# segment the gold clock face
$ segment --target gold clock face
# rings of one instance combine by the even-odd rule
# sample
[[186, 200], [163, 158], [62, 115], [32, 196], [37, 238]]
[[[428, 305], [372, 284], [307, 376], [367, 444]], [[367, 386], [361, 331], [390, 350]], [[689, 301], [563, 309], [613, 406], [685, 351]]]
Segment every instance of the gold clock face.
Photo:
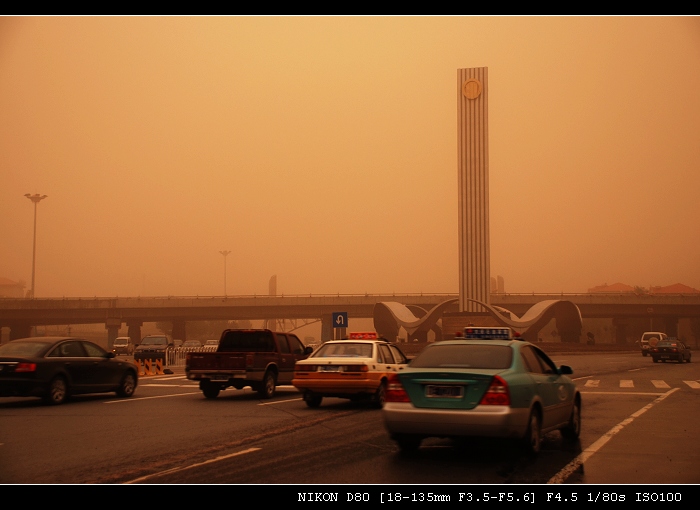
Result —
[[463, 84], [462, 89], [464, 96], [470, 99], [476, 99], [480, 95], [482, 90], [482, 86], [479, 80], [473, 78], [466, 80]]

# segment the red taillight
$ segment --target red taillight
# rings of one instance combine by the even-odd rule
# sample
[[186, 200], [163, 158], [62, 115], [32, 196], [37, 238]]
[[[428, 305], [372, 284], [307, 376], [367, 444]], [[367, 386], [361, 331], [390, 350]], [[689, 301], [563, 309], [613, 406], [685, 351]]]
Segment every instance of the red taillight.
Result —
[[510, 405], [510, 400], [508, 386], [506, 382], [496, 374], [493, 378], [487, 391], [481, 400], [480, 405]]
[[341, 367], [342, 372], [368, 372], [369, 370], [368, 366], [364, 364], [360, 365], [346, 365]]
[[16, 366], [15, 371], [16, 372], [24, 372], [22, 373], [31, 372], [35, 372], [36, 370], [36, 364], [34, 363], [29, 363], [21, 362]]
[[254, 356], [251, 354], [247, 354], [245, 360], [246, 358], [246, 368], [252, 368], [254, 365]]
[[300, 372], [313, 372], [317, 371], [317, 366], [315, 365], [300, 364], [296, 364], [295, 367], [295, 371]]
[[385, 402], [410, 402], [410, 399], [401, 382], [396, 374], [391, 374], [388, 379], [385, 397]]

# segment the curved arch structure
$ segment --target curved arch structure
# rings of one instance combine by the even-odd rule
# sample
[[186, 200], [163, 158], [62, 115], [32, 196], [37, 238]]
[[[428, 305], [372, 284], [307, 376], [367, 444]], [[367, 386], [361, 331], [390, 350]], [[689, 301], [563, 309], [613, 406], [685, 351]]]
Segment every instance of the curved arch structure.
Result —
[[[481, 306], [501, 325], [510, 327], [520, 332], [521, 336], [528, 341], [536, 341], [538, 331], [553, 319], [557, 320], [556, 325], [563, 342], [579, 343], [582, 327], [582, 317], [578, 307], [574, 302], [563, 300], [546, 300], [535, 304], [520, 318], [505, 308], [495, 307], [474, 299], [467, 299]], [[407, 333], [409, 341], [427, 341], [429, 331], [434, 331], [435, 340], [442, 340], [441, 318], [444, 311], [458, 301], [458, 299], [450, 299], [439, 304], [419, 317], [404, 304], [396, 302], [380, 302], [374, 306], [374, 329], [382, 336], [390, 340], [397, 338], [402, 327]], [[415, 310], [418, 314], [425, 311]]]
[[379, 335], [390, 340], [397, 338], [402, 327], [407, 333], [409, 341], [427, 341], [429, 331], [434, 331], [436, 341], [442, 339], [441, 319], [443, 311], [459, 301], [455, 298], [440, 303], [427, 312], [421, 309], [416, 311], [423, 314], [418, 318], [408, 306], [398, 302], [380, 302], [375, 305], [373, 315], [375, 329]]

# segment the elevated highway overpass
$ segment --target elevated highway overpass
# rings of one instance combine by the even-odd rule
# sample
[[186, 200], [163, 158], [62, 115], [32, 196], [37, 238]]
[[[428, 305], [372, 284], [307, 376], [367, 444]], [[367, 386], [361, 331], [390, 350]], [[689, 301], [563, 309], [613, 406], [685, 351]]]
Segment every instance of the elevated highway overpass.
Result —
[[[50, 298], [20, 299], [14, 298], [0, 298], [0, 327], [10, 328], [10, 339], [29, 336], [33, 326], [91, 324], [104, 323], [110, 343], [123, 325], [127, 325], [132, 339], [140, 340], [140, 329], [144, 322], [173, 322], [173, 337], [186, 339], [186, 322], [209, 320], [262, 320], [267, 319], [322, 320], [322, 341], [331, 338], [333, 312], [346, 312], [349, 318], [372, 318], [375, 303], [393, 301], [427, 310], [447, 300], [458, 298], [458, 294], [405, 294], [313, 295], [180, 297]], [[700, 318], [700, 295], [680, 294], [672, 295], [598, 294], [491, 294], [491, 304], [505, 308], [521, 317], [535, 303], [547, 300], [570, 300], [579, 307], [583, 318], [609, 318], [621, 325], [629, 318], [649, 318], [663, 323], [666, 331], [672, 334], [680, 318]]]

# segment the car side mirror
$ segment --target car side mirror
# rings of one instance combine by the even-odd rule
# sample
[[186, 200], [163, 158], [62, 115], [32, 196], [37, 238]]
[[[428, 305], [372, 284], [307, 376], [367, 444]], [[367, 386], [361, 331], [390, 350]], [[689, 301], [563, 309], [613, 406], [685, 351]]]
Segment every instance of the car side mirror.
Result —
[[310, 346], [306, 346], [304, 349], [304, 354], [308, 355], [312, 353], [314, 349]]
[[117, 355], [113, 352], [107, 352], [105, 356], [105, 358], [115, 358], [116, 356]]
[[570, 366], [566, 365], [561, 365], [558, 371], [560, 375], [569, 375], [573, 374], [573, 370]]

